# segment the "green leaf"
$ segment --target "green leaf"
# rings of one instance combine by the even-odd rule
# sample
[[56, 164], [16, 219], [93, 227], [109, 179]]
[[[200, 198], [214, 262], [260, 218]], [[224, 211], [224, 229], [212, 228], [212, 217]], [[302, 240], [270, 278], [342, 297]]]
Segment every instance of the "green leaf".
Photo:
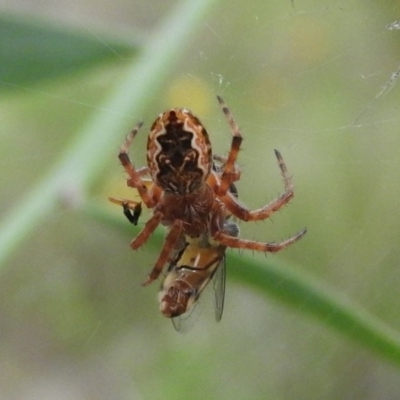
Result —
[[365, 347], [400, 365], [400, 334], [371, 314], [361, 306], [326, 284], [320, 282], [300, 269], [292, 266], [279, 265], [275, 262], [268, 261], [262, 262], [251, 257], [247, 256], [230, 255], [233, 259], [230, 273], [242, 283], [249, 285], [268, 297], [273, 297], [282, 302], [295, 308], [298, 312], [310, 315], [317, 318], [320, 322], [324, 323]]
[[[241, 255], [237, 253], [229, 253], [229, 266], [228, 271], [229, 277], [233, 278], [242, 284], [245, 284], [256, 290], [268, 299], [275, 298], [280, 302], [296, 309], [296, 311], [313, 317], [369, 350], [374, 352], [400, 366], [400, 334], [372, 315], [362, 307], [327, 285], [322, 283], [294, 266], [279, 265], [269, 259], [262, 262], [249, 255]], [[132, 227], [122, 216], [118, 219], [104, 207], [93, 204], [86, 204], [80, 211], [94, 219], [127, 234], [130, 239], [132, 235]], [[159, 252], [163, 237], [163, 230], [158, 229], [146, 245]]]
[[58, 77], [98, 63], [118, 57], [132, 55], [134, 48], [125, 44], [108, 41], [106, 44], [96, 36], [85, 33], [61, 29], [45, 21], [36, 21], [36, 22], [0, 16], [0, 80], [7, 88], [34, 83], [41, 79]]

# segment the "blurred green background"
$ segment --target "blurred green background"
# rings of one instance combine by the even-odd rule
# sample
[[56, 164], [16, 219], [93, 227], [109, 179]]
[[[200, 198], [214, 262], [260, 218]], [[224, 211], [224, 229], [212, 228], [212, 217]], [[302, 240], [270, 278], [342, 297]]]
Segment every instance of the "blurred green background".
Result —
[[[400, 18], [400, 2], [387, 0], [329, 1], [196, 1], [58, 1], [0, 1], [0, 143], [1, 249], [0, 310], [0, 399], [285, 399], [397, 399], [400, 392], [400, 373], [396, 365], [328, 326], [332, 315], [311, 318], [305, 314], [307, 299], [293, 307], [264, 296], [229, 273], [229, 261], [238, 251], [228, 250], [226, 304], [222, 321], [218, 324], [203, 314], [189, 333], [180, 335], [157, 310], [158, 283], [146, 288], [140, 287], [158, 254], [162, 230], [139, 252], [130, 251], [129, 243], [140, 227], [130, 226], [119, 209], [106, 201], [108, 196], [133, 197], [116, 156], [127, 132], [142, 118], [146, 125], [132, 147], [131, 156], [137, 166], [145, 164], [146, 133], [156, 116], [167, 108], [181, 106], [192, 108], [207, 128], [216, 154], [226, 154], [230, 143], [230, 130], [214, 96], [223, 95], [245, 137], [239, 161], [243, 172], [238, 188], [242, 202], [254, 209], [275, 198], [284, 189], [272, 149], [280, 149], [295, 183], [295, 199], [272, 219], [261, 223], [240, 223], [242, 237], [264, 241], [282, 240], [307, 226], [309, 233], [298, 243], [277, 255], [240, 254], [241, 266], [245, 271], [247, 260], [276, 261], [283, 267], [316, 280], [400, 333], [399, 289], [400, 283], [399, 141], [399, 90], [394, 77], [400, 63], [400, 32], [386, 27]], [[116, 125], [92, 140], [62, 179], [51, 181], [63, 164], [95, 119]], [[117, 86], [137, 97], [132, 111], [109, 105]], [[129, 76], [137, 61], [150, 76], [138, 88], [130, 86]], [[110, 220], [89, 216], [83, 209], [92, 205], [103, 207]], [[37, 211], [30, 200], [32, 192], [43, 201]], [[164, 34], [174, 29], [174, 39]], [[140, 225], [149, 217], [146, 211]]]

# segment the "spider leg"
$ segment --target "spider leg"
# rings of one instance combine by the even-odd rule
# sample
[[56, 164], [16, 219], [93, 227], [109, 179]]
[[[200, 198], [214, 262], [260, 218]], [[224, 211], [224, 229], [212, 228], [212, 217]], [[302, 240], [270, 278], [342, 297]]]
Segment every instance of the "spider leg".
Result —
[[152, 197], [151, 198], [150, 192], [146, 185], [141, 178], [141, 175], [144, 175], [147, 170], [144, 168], [138, 171], [141, 172], [136, 171], [130, 159], [128, 154], [129, 148], [132, 142], [139, 130], [143, 123], [144, 122], [139, 122], [138, 124], [128, 135], [125, 142], [121, 148], [118, 156], [122, 165], [127, 173], [129, 177], [127, 181], [127, 185], [138, 190], [139, 194], [141, 198], [148, 208], [154, 207], [156, 203]]
[[[281, 250], [300, 239], [308, 231], [304, 229], [292, 237], [279, 243], [271, 242], [273, 243], [266, 243], [243, 239], [238, 238], [236, 230], [231, 228], [222, 222], [224, 217], [224, 209], [221, 203], [216, 202], [214, 206], [210, 223], [210, 232], [212, 237], [222, 245], [233, 248], [244, 249], [266, 252], [276, 252]], [[233, 225], [237, 228], [236, 224]]]
[[[228, 160], [228, 156], [219, 155], [215, 155], [214, 153], [213, 158], [214, 163], [213, 164], [214, 168], [213, 168], [217, 173], [221, 173], [225, 167], [225, 163], [226, 164]], [[240, 170], [237, 164], [235, 162], [232, 172], [232, 182], [234, 182], [240, 180], [241, 171]]]
[[237, 199], [228, 192], [224, 195], [221, 199], [230, 212], [238, 218], [245, 221], [253, 221], [266, 219], [273, 213], [277, 211], [291, 200], [294, 195], [293, 185], [288, 174], [286, 166], [279, 151], [275, 149], [275, 154], [277, 158], [279, 167], [280, 167], [284, 182], [285, 192], [265, 206], [255, 210], [248, 210], [246, 207], [239, 203]]
[[169, 260], [171, 254], [175, 248], [181, 236], [182, 231], [183, 227], [183, 222], [179, 220], [175, 220], [171, 226], [165, 238], [164, 244], [160, 254], [151, 272], [148, 276], [147, 280], [143, 284], [143, 286], [147, 286], [156, 279], [157, 279], [165, 265]]
[[220, 183], [216, 190], [217, 195], [222, 196], [226, 194], [230, 187], [231, 183], [238, 179], [238, 174], [237, 170], [236, 161], [242, 140], [239, 128], [235, 122], [231, 113], [224, 101], [220, 96], [217, 96], [218, 101], [227, 119], [229, 124], [232, 131], [232, 139], [231, 148], [228, 155], [226, 162], [224, 164]]
[[[131, 200], [112, 197], [109, 197], [109, 201], [115, 204], [119, 205], [123, 207], [123, 213], [132, 224], [137, 225], [137, 223], [142, 211], [141, 202]], [[156, 186], [149, 177], [149, 167], [145, 166], [137, 170], [136, 171], [142, 179], [142, 181], [147, 187], [154, 201], [156, 204], [161, 196], [161, 189]]]
[[130, 244], [131, 248], [135, 250], [142, 246], [148, 239], [162, 220], [163, 214], [160, 212], [155, 212], [149, 220], [145, 223], [144, 227], [134, 239], [132, 240]]
[[240, 239], [229, 235], [221, 231], [216, 232], [213, 237], [220, 243], [225, 246], [233, 248], [246, 249], [265, 252], [277, 252], [294, 243], [300, 239], [307, 232], [306, 228], [292, 237], [279, 243], [268, 243], [258, 242], [250, 240]]

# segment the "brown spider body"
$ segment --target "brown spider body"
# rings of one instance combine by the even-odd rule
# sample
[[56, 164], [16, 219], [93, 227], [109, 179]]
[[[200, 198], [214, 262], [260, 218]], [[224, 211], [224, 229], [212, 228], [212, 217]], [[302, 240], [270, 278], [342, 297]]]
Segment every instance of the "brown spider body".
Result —
[[205, 232], [209, 232], [209, 225], [210, 221], [209, 217], [215, 200], [211, 188], [204, 183], [200, 188], [195, 191], [182, 196], [180, 195], [165, 193], [164, 194], [156, 208], [159, 212], [163, 213], [162, 223], [167, 226], [172, 224], [175, 220], [179, 220], [183, 222], [182, 230], [182, 234], [192, 237], [196, 237]]
[[152, 125], [147, 144], [147, 162], [153, 182], [160, 187], [164, 192], [182, 196], [192, 193], [202, 188], [211, 171], [212, 163], [212, 150], [207, 131], [200, 122], [188, 109], [174, 109], [161, 114]]
[[[147, 153], [148, 167], [135, 170], [128, 156], [128, 150], [141, 125], [141, 123], [129, 134], [119, 153], [119, 158], [129, 177], [127, 181], [128, 186], [137, 189], [142, 200], [148, 208], [153, 209], [153, 214], [142, 230], [131, 243], [131, 248], [136, 249], [142, 246], [160, 223], [168, 227], [163, 247], [151, 273], [144, 284], [147, 285], [157, 278], [165, 265], [174, 261], [186, 238], [194, 238], [202, 236], [217, 243], [224, 248], [228, 247], [248, 249], [266, 252], [276, 252], [295, 242], [306, 233], [305, 229], [294, 236], [280, 243], [265, 243], [241, 239], [224, 229], [226, 218], [230, 215], [246, 221], [264, 220], [284, 205], [293, 197], [293, 187], [280, 153], [275, 150], [285, 187], [285, 192], [275, 200], [260, 209], [251, 211], [238, 202], [233, 190], [235, 181], [241, 178], [236, 162], [242, 139], [240, 132], [231, 114], [222, 99], [218, 97], [219, 102], [231, 128], [233, 134], [231, 148], [227, 157], [213, 156], [208, 135], [200, 121], [187, 109], [173, 109], [160, 114], [153, 124], [148, 138]], [[139, 202], [112, 198], [111, 201], [124, 207], [124, 213], [132, 223], [136, 224], [141, 210]], [[213, 160], [222, 161], [221, 165], [213, 168]], [[150, 174], [151, 180], [143, 178]]]

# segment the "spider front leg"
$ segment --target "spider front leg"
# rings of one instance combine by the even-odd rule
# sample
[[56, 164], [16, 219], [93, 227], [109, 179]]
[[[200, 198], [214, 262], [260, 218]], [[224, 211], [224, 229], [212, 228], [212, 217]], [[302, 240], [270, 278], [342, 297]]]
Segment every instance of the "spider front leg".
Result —
[[218, 101], [227, 119], [229, 124], [232, 131], [232, 141], [230, 150], [226, 161], [224, 165], [219, 186], [215, 189], [218, 196], [224, 196], [227, 192], [232, 182], [238, 179], [237, 169], [236, 164], [236, 160], [239, 152], [242, 139], [239, 128], [235, 122], [232, 115], [230, 111], [221, 97], [217, 96]]
[[[141, 202], [137, 202], [132, 200], [110, 197], [109, 196], [109, 200], [113, 203], [123, 207], [123, 213], [132, 224], [137, 225], [140, 216], [142, 211]], [[152, 199], [156, 203], [158, 202], [161, 196], [161, 189], [152, 183], [152, 179], [148, 178], [149, 172], [149, 167], [142, 167], [136, 171], [142, 179], [142, 182], [147, 186]]]
[[275, 149], [275, 154], [277, 158], [279, 167], [281, 170], [284, 182], [285, 192], [277, 198], [265, 206], [259, 209], [250, 211], [246, 207], [239, 203], [237, 199], [228, 192], [221, 199], [230, 212], [238, 218], [245, 221], [253, 221], [266, 219], [271, 216], [271, 214], [277, 211], [290, 201], [290, 200], [294, 195], [293, 185], [288, 174], [286, 166], [279, 151]]
[[[144, 122], [139, 122], [137, 126], [133, 129], [127, 137], [125, 142], [121, 148], [118, 156], [122, 165], [127, 173], [129, 177], [127, 181], [128, 186], [137, 189], [141, 198], [148, 208], [152, 208], [155, 206], [156, 202], [152, 196], [144, 181], [142, 180], [140, 172], [136, 171], [130, 159], [128, 154], [129, 148], [133, 140]], [[143, 174], [144, 169], [141, 171]]]

